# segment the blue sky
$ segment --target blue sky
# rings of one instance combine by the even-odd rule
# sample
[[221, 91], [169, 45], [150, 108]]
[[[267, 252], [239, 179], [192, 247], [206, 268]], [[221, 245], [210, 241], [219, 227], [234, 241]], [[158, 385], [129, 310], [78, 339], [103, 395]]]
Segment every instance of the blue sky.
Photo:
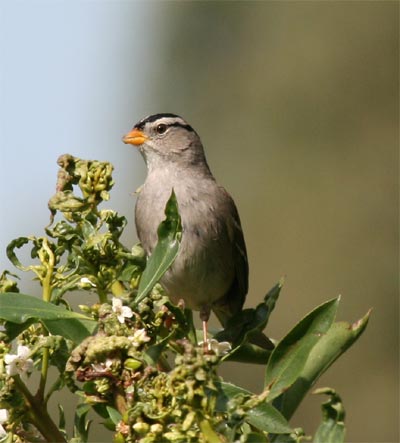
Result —
[[[53, 192], [57, 170], [56, 159], [65, 152], [79, 157], [111, 161], [114, 165], [116, 184], [112, 195], [114, 208], [124, 213], [133, 224], [134, 197], [129, 196], [143, 180], [144, 168], [138, 153], [121, 143], [121, 136], [142, 116], [146, 76], [143, 64], [152, 65], [146, 54], [153, 38], [146, 30], [148, 21], [153, 18], [154, 4], [137, 2], [66, 2], [6, 1], [0, 5], [1, 50], [0, 159], [2, 172], [1, 177], [0, 268], [10, 268], [4, 251], [8, 241], [17, 236], [42, 234], [42, 229], [48, 222], [47, 201]], [[137, 61], [132, 60], [132, 53]], [[134, 229], [132, 224], [132, 241]]]

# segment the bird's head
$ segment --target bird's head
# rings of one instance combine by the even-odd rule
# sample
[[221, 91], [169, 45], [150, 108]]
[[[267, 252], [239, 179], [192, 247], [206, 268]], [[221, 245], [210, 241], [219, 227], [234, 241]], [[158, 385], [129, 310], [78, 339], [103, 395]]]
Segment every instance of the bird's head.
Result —
[[131, 131], [122, 138], [123, 142], [127, 144], [131, 144], [137, 147], [143, 156], [149, 168], [160, 167], [164, 167], [168, 164], [173, 163], [183, 167], [190, 165], [195, 165], [201, 163], [205, 163], [204, 151], [199, 137], [195, 130], [182, 118], [174, 114], [165, 113], [152, 115], [145, 118], [136, 123]]

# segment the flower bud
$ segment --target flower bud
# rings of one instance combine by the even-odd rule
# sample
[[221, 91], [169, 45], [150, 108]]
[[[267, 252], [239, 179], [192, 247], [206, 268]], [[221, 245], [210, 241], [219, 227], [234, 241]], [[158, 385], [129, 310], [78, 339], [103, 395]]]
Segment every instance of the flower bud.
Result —
[[141, 367], [143, 363], [140, 361], [133, 358], [127, 358], [124, 363], [124, 367], [127, 369], [132, 370], [136, 370]]
[[142, 435], [148, 433], [150, 428], [149, 424], [148, 424], [144, 422], [136, 422], [132, 427], [135, 432]]

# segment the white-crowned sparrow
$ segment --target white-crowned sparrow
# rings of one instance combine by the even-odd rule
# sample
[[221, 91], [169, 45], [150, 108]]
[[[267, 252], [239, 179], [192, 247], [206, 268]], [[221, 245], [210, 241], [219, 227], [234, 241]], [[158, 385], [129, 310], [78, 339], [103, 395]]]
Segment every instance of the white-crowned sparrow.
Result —
[[153, 115], [140, 120], [123, 139], [123, 142], [137, 146], [145, 161], [148, 169], [147, 178], [139, 193], [136, 205], [135, 218], [138, 236], [147, 255], [151, 254], [157, 242], [157, 227], [165, 217], [164, 208], [173, 188], [176, 195], [183, 231], [179, 252], [177, 257], [160, 282], [173, 302], [183, 299], [187, 307], [199, 311], [205, 337], [211, 309], [225, 328], [229, 318], [241, 310], [248, 290], [248, 264], [245, 244], [238, 213], [234, 201], [222, 186], [218, 185], [208, 166], [201, 141], [195, 130], [182, 118], [173, 114], [166, 113]]

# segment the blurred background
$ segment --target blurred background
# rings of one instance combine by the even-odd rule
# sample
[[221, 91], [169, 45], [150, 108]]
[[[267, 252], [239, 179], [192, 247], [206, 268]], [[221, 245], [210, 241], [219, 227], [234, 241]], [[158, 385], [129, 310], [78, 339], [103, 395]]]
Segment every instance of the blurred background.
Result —
[[[1, 99], [0, 269], [11, 269], [4, 252], [9, 241], [17, 236], [40, 235], [49, 220], [47, 201], [55, 189], [58, 156], [63, 153], [113, 162], [115, 185], [108, 205], [127, 217], [129, 223], [124, 243], [131, 246], [136, 240], [133, 216], [134, 192], [144, 180], [146, 172], [140, 154], [120, 141], [137, 120], [151, 113], [170, 112], [180, 114], [193, 125], [202, 138], [213, 173], [236, 199], [246, 238], [250, 264], [250, 291], [246, 306], [254, 306], [283, 275], [287, 280], [268, 330], [270, 337], [279, 338], [316, 305], [341, 293], [339, 320], [355, 321], [373, 306], [371, 322], [362, 339], [321, 378], [317, 386], [332, 386], [342, 395], [347, 413], [347, 442], [398, 442], [399, 392], [398, 214], [399, 2], [201, 2], [71, 1], [0, 1]], [[256, 392], [262, 391], [263, 367], [227, 363], [222, 377]], [[321, 397], [309, 396], [291, 422], [313, 434], [319, 421]], [[25, 275], [20, 288], [33, 294], [39, 290]], [[103, 430], [93, 434], [93, 441], [111, 441]]]

